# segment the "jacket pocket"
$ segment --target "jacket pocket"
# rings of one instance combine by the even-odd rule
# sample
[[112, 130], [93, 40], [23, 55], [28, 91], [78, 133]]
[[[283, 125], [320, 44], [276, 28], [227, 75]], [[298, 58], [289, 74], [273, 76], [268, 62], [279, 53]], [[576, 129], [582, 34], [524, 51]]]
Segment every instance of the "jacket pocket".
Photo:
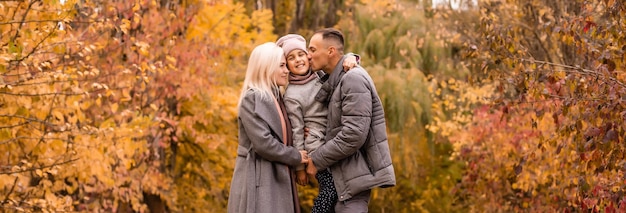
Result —
[[345, 179], [345, 181], [349, 181], [355, 178], [356, 178], [367, 175], [372, 175], [370, 171], [370, 169], [364, 155], [359, 151], [356, 152], [356, 153], [349, 157], [343, 160], [341, 164], [341, 169]]
[[379, 130], [383, 128], [373, 128], [369, 130], [370, 136], [367, 140], [364, 147], [359, 150], [362, 152], [366, 159], [372, 175], [375, 175], [376, 172], [392, 164], [391, 159], [389, 154], [390, 152], [387, 139], [386, 132]]

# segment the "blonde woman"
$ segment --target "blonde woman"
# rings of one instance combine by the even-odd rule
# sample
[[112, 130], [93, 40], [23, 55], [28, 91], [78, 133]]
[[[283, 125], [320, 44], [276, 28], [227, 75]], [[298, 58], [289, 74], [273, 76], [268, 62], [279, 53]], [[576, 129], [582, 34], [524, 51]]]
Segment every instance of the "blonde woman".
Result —
[[278, 88], [287, 86], [289, 72], [286, 67], [286, 61], [282, 49], [274, 43], [270, 42], [258, 46], [251, 52], [241, 95], [238, 106], [239, 134], [239, 143], [228, 203], [228, 212], [235, 213], [254, 212], [252, 213], [300, 212], [300, 208], [295, 185], [295, 177], [293, 168], [309, 161], [307, 151], [300, 151], [292, 146], [292, 129]]

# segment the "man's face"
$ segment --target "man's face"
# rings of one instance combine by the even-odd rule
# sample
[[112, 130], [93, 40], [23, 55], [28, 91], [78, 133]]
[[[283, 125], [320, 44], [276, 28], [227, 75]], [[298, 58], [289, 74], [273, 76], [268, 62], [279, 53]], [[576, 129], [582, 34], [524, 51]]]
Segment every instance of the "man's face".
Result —
[[311, 37], [309, 44], [309, 57], [311, 69], [315, 71], [320, 70], [324, 70], [328, 65], [329, 61], [329, 57], [327, 45], [324, 41], [321, 34], [316, 34]]

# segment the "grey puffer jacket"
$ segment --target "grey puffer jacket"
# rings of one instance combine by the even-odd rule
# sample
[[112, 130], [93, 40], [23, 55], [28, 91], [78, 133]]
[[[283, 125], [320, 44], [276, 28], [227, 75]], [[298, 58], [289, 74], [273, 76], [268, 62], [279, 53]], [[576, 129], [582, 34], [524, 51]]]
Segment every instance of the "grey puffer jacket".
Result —
[[327, 82], [337, 82], [330, 96], [328, 107], [329, 112], [326, 136], [326, 143], [319, 147], [311, 156], [316, 167], [320, 170], [330, 168], [340, 201], [346, 200], [363, 191], [377, 187], [386, 187], [395, 186], [396, 182], [394, 169], [392, 164], [387, 137], [385, 119], [382, 104], [372, 80], [368, 73], [362, 68], [358, 66], [347, 72], [343, 71], [341, 66], [343, 58], [334, 70]]

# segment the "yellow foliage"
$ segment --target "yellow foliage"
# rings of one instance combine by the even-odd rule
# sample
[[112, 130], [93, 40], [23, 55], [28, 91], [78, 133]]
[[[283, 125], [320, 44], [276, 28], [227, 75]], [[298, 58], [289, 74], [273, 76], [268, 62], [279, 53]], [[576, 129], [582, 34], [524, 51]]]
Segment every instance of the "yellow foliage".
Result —
[[223, 1], [201, 8], [193, 23], [188, 30], [186, 38], [192, 40], [205, 40], [210, 39], [211, 48], [220, 52], [219, 56], [225, 59], [235, 56], [240, 56], [246, 54], [256, 45], [267, 42], [275, 41], [276, 37], [273, 33], [272, 16], [271, 10], [263, 9], [254, 11], [251, 16], [246, 15], [243, 3], [232, 3], [232, 1]]

